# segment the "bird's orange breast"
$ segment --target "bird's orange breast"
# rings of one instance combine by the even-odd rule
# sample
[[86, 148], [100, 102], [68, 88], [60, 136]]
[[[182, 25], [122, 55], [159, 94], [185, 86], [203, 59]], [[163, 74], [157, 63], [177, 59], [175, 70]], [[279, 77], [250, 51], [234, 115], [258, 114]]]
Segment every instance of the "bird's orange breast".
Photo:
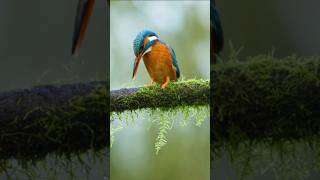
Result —
[[167, 76], [172, 80], [176, 81], [176, 74], [175, 69], [173, 65], [172, 57], [169, 49], [166, 45], [160, 42], [156, 42], [156, 44], [152, 46], [152, 50], [148, 53], [143, 56], [144, 63], [149, 74], [153, 80], [154, 81], [158, 83], [162, 83], [166, 81]]

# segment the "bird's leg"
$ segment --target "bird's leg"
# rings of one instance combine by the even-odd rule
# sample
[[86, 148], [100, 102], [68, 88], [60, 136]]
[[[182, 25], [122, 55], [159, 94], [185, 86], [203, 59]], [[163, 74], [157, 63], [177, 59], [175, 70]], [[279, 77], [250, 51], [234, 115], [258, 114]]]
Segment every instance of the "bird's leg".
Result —
[[164, 89], [166, 88], [170, 81], [170, 80], [169, 76], [166, 76], [166, 80], [164, 84], [162, 84], [161, 88]]

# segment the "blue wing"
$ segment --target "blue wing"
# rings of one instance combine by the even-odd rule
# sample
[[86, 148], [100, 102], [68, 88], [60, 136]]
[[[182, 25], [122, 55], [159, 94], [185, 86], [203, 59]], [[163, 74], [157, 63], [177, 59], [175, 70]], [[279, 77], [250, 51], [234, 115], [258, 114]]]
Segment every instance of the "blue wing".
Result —
[[173, 65], [175, 66], [176, 70], [176, 74], [177, 80], [180, 76], [180, 71], [176, 57], [174, 50], [169, 46], [169, 47], [173, 61]]
[[210, 17], [211, 25], [213, 29], [215, 38], [214, 38], [216, 41], [217, 53], [221, 52], [223, 48], [224, 41], [223, 34], [223, 30], [222, 28], [220, 19], [219, 14], [216, 8], [215, 1], [216, 0], [211, 0], [210, 3]]

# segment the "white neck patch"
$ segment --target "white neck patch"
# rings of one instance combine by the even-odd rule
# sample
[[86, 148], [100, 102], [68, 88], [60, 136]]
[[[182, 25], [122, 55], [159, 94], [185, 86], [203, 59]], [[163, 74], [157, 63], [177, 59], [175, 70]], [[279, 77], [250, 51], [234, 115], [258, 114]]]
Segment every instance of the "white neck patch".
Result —
[[144, 55], [152, 50], [152, 49], [151, 45], [143, 54], [142, 56], [144, 56]]
[[[149, 36], [151, 37], [147, 37], [149, 41], [149, 42], [159, 39], [155, 36]], [[152, 46], [150, 46], [143, 54], [142, 56], [151, 51], [152, 50]]]
[[147, 38], [150, 40], [148, 41], [152, 41], [158, 39], [156, 36], [151, 36]]

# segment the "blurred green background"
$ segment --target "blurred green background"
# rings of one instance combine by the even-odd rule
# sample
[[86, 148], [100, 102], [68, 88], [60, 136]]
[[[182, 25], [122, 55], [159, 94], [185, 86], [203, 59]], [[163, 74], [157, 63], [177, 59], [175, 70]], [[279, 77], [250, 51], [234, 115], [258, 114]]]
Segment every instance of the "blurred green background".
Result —
[[137, 81], [132, 81], [132, 70], [135, 57], [133, 51], [133, 40], [139, 32], [145, 29], [149, 29], [157, 33], [160, 39], [169, 44], [175, 51], [177, 59], [182, 75], [186, 78], [203, 78], [208, 79], [210, 69], [209, 65], [210, 57], [210, 31], [209, 22], [210, 18], [209, 1], [119, 1], [111, 1], [110, 13], [110, 85], [111, 89], [118, 89], [122, 87], [127, 87], [147, 84], [150, 80], [143, 63], [141, 63], [137, 74]]
[[[110, 13], [110, 88], [115, 89], [140, 86], [146, 85], [151, 80], [142, 62], [139, 67], [136, 80], [132, 81], [132, 70], [135, 57], [133, 51], [133, 40], [139, 32], [145, 29], [149, 29], [157, 33], [160, 39], [170, 45], [175, 51], [182, 76], [186, 79], [195, 78], [209, 79], [210, 64], [210, 29], [209, 25], [210, 19], [209, 1], [111, 1]], [[151, 117], [146, 113], [137, 112], [137, 117], [135, 122], [128, 125], [123, 124], [123, 129], [115, 134], [115, 141], [110, 151], [111, 155], [110, 168], [111, 180], [144, 180], [183, 179], [187, 180], [204, 179], [209, 179], [210, 173], [210, 141], [209, 134], [210, 130], [208, 117], [200, 127], [195, 126], [194, 118], [188, 119], [191, 121], [187, 126], [183, 127], [177, 121], [174, 126], [167, 134], [168, 142], [160, 151], [156, 156], [155, 145], [159, 126], [151, 126]], [[176, 117], [173, 113], [171, 118], [176, 118], [181, 119], [181, 113]], [[111, 125], [119, 126], [120, 122], [117, 120]], [[209, 115], [209, 110], [203, 112]]]
[[[30, 87], [41, 84], [60, 84], [91, 81], [92, 80], [107, 80], [109, 67], [109, 52], [106, 15], [108, 14], [105, 1], [96, 1], [93, 14], [90, 23], [80, 54], [76, 57], [71, 57], [71, 49], [75, 18], [78, 2], [80, 0], [57, 0], [53, 1], [49, 0], [31, 0], [27, 1], [15, 0], [0, 0], [0, 91], [11, 90]], [[18, 160], [14, 158], [7, 160], [0, 159], [0, 179], [73, 179], [105, 179], [108, 175], [108, 166], [107, 149], [100, 151], [98, 156], [90, 151], [82, 153], [79, 160], [76, 155], [69, 158], [63, 157], [59, 154], [52, 153], [44, 159], [34, 162], [22, 160], [25, 157], [20, 157]]]
[[[249, 56], [254, 56], [274, 52], [275, 57], [283, 57], [295, 54], [299, 56], [320, 56], [320, 38], [319, 34], [320, 30], [320, 13], [319, 9], [320, 5], [320, 1], [316, 0], [300, 1], [302, 0], [278, 0], [258, 1], [254, 0], [240, 1], [230, 1], [216, 0], [217, 7], [220, 13], [221, 22], [224, 30], [225, 44], [225, 48], [221, 55], [223, 60], [228, 59], [231, 51], [230, 42], [236, 50], [242, 48], [240, 53], [238, 59], [242, 60]], [[276, 147], [269, 147], [262, 142], [261, 144], [256, 144], [249, 148], [239, 148], [237, 154], [232, 154], [226, 149], [217, 157], [214, 159], [211, 171], [211, 179], [240, 179], [243, 172], [247, 173], [241, 179], [258, 179], [264, 180], [275, 179], [319, 179], [320, 175], [319, 160], [319, 153], [317, 149], [309, 146], [306, 142], [293, 142], [293, 145], [281, 144]], [[251, 155], [247, 158], [248, 151], [251, 151]], [[245, 166], [249, 164], [248, 159], [250, 159], [250, 168]]]
[[47, 0], [42, 1], [38, 0], [23, 1], [17, 0], [0, 0], [0, 90], [8, 90], [20, 88], [27, 88], [37, 84], [48, 84], [59, 83], [57, 84], [80, 82], [92, 80], [106, 80], [108, 74], [109, 64], [108, 60], [109, 54], [107, 27], [106, 14], [108, 14], [105, 1], [97, 1], [94, 7], [94, 10], [84, 42], [79, 54], [76, 58], [71, 56], [71, 49], [74, 26], [75, 16], [79, 0], [57, 0], [53, 1]]
[[252, 56], [263, 53], [267, 53], [274, 49], [276, 57], [283, 57], [294, 53], [298, 55], [305, 56], [320, 55], [319, 46], [320, 48], [320, 39], [319, 35], [320, 29], [320, 22], [319, 24], [320, 13], [319, 9], [320, 1], [316, 0], [309, 0], [305, 1], [297, 0], [278, 0], [258, 1], [254, 0], [240, 1], [230, 1], [216, 0], [216, 3], [219, 10], [225, 37], [225, 49], [222, 54], [222, 58], [227, 58], [230, 52], [229, 43], [230, 41], [238, 50], [241, 46], [243, 49], [241, 52], [240, 57]]
[[[111, 82], [113, 88], [120, 87], [126, 83], [132, 83], [130, 76], [132, 69], [127, 70], [122, 68], [132, 68], [134, 57], [132, 46], [132, 42], [137, 33], [145, 28], [154, 29], [164, 41], [170, 44], [175, 49], [182, 73], [186, 77], [207, 77], [209, 68], [205, 62], [207, 54], [200, 54], [201, 49], [208, 48], [201, 42], [208, 35], [204, 32], [209, 15], [199, 10], [201, 4], [210, 4], [206, 1], [197, 2], [189, 1], [176, 1], [175, 6], [162, 9], [165, 11], [154, 11], [150, 9], [164, 7], [165, 1], [154, 2], [144, 1], [120, 1], [117, 9], [113, 11], [119, 20], [126, 21], [126, 23], [113, 23], [109, 30], [118, 31], [107, 35], [106, 18], [107, 10], [105, 1], [97, 1], [83, 46], [77, 59], [71, 56], [71, 43], [76, 9], [78, 0], [57, 0], [53, 1], [45, 0], [32, 0], [28, 1], [12, 0], [0, 0], [0, 90], [4, 90], [28, 87], [38, 83], [49, 84], [66, 80], [70, 82], [87, 81], [95, 78], [106, 79], [109, 69], [118, 81]], [[225, 35], [225, 48], [222, 54], [222, 58], [227, 58], [229, 54], [229, 42], [231, 41], [235, 48], [243, 47], [240, 57], [252, 56], [263, 53], [270, 52], [274, 47], [276, 56], [284, 56], [294, 53], [305, 56], [312, 55], [319, 55], [320, 40], [319, 39], [320, 25], [319, 21], [320, 15], [319, 7], [320, 1], [316, 0], [303, 1], [299, 0], [279, 0], [257, 1], [253, 0], [241, 1], [230, 1], [216, 0]], [[110, 54], [111, 58], [116, 59], [125, 65], [120, 67], [108, 61], [108, 54], [109, 48], [107, 39], [110, 34], [116, 48], [118, 43], [123, 43], [121, 47], [122, 55]], [[140, 64], [137, 81], [148, 82], [148, 76], [144, 75], [144, 65]], [[72, 73], [64, 67], [73, 66]], [[198, 42], [186, 43], [192, 39], [197, 39]], [[183, 6], [178, 3], [188, 4], [191, 6]], [[188, 57], [190, 51], [194, 53]], [[129, 6], [123, 6], [119, 4], [126, 4]], [[117, 4], [113, 0], [112, 5]], [[209, 51], [203, 49], [203, 53]], [[162, 25], [167, 24], [170, 28]], [[191, 48], [200, 49], [196, 51]], [[138, 19], [136, 22], [131, 19]]]
[[[184, 179], [188, 180], [201, 179], [209, 179], [210, 175], [210, 129], [208, 116], [200, 127], [196, 126], [194, 116], [187, 120], [189, 123], [185, 126], [181, 126], [181, 114], [170, 113], [169, 118], [176, 120], [166, 135], [167, 139], [167, 144], [161, 148], [158, 154], [156, 154], [155, 145], [157, 141], [157, 137], [159, 130], [159, 126], [155, 123], [149, 122], [154, 120], [154, 116], [160, 115], [160, 110], [151, 116], [147, 111], [138, 112], [134, 123], [118, 122], [120, 121], [113, 122], [113, 127], [122, 127], [122, 129], [114, 134], [115, 138], [114, 142], [111, 148], [110, 169], [110, 178], [113, 180], [132, 179], [147, 180], [152, 179], [156, 180], [169, 179]], [[126, 120], [130, 119], [129, 115]], [[207, 110], [202, 113], [207, 113]]]
[[[27, 1], [15, 0], [0, 0], [0, 91], [29, 87], [39, 83], [45, 84], [88, 81], [93, 79], [106, 80], [110, 68], [112, 79], [119, 79], [111, 82], [112, 89], [123, 87], [142, 85], [148, 82], [149, 78], [144, 69], [144, 65], [140, 64], [137, 80], [132, 83], [131, 76], [134, 57], [132, 46], [132, 41], [138, 32], [144, 28], [151, 28], [158, 33], [161, 39], [168, 43], [175, 49], [182, 74], [187, 78], [198, 77], [208, 78], [209, 69], [205, 54], [200, 54], [201, 51], [208, 52], [206, 45], [203, 45], [205, 33], [194, 34], [191, 32], [200, 31], [205, 32], [207, 11], [200, 12], [201, 7], [206, 1], [201, 2], [187, 1], [177, 1], [174, 3], [185, 3], [191, 6], [178, 5], [162, 9], [165, 11], [150, 11], [151, 7], [158, 8], [164, 7], [167, 1], [156, 2], [157, 6], [148, 1], [118, 2], [132, 7], [132, 9], [118, 5], [117, 16], [127, 23], [113, 23], [111, 30], [116, 28], [119, 32], [111, 33], [111, 38], [122, 35], [122, 40], [113, 40], [114, 44], [123, 43], [121, 47], [123, 53], [111, 55], [111, 59], [117, 60], [109, 65], [107, 50], [109, 50], [106, 31], [106, 1], [96, 1], [95, 9], [80, 55], [76, 58], [71, 57], [71, 43], [76, 7], [79, 0], [57, 0], [53, 1], [45, 0], [31, 0]], [[299, 0], [278, 0], [258, 1], [254, 0], [240, 1], [230, 1], [216, 0], [225, 34], [225, 49], [222, 54], [223, 59], [227, 59], [230, 51], [228, 43], [231, 41], [236, 49], [243, 47], [240, 57], [252, 56], [269, 52], [274, 48], [276, 56], [282, 57], [294, 53], [304, 56], [319, 55], [320, 40], [319, 36], [320, 28], [320, 10], [320, 1], [316, 0], [303, 1]], [[216, 179], [227, 179], [224, 175], [229, 174], [229, 179], [235, 179], [234, 172], [234, 167], [230, 165], [230, 160], [224, 156], [215, 166]], [[175, 128], [171, 133], [168, 143], [158, 155], [163, 156], [167, 149], [175, 147], [174, 138], [185, 138], [181, 135], [173, 134], [180, 128]], [[130, 127], [117, 134], [113, 150], [120, 152], [118, 143], [124, 143], [123, 132], [130, 132]], [[89, 164], [94, 168], [103, 171], [107, 167], [99, 166], [108, 160], [104, 159], [98, 163]], [[191, 124], [189, 128], [181, 128], [189, 131], [198, 129]], [[153, 141], [146, 148], [153, 152]], [[200, 42], [188, 43], [190, 39], [198, 39]], [[206, 124], [203, 124], [201, 132], [205, 132]], [[205, 137], [197, 137], [195, 133], [191, 133], [194, 138], [207, 138]], [[269, 174], [265, 179], [269, 179], [275, 177]], [[142, 126], [142, 131], [146, 131], [146, 127]], [[169, 28], [162, 25], [168, 23]], [[111, 7], [117, 4], [113, 1]], [[175, 15], [167, 16], [166, 13]], [[149, 131], [145, 136], [150, 136]], [[92, 178], [96, 177], [93, 172]]]

